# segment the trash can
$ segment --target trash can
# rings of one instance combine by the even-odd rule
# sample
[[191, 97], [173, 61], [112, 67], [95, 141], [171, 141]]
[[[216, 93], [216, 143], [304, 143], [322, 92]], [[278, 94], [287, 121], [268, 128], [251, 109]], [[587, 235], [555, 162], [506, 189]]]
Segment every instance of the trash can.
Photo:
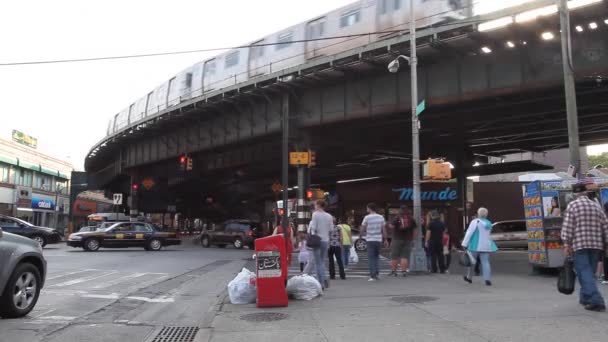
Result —
[[277, 235], [261, 238], [255, 240], [256, 264], [257, 288], [257, 307], [280, 307], [288, 305], [288, 299], [285, 286], [287, 278], [288, 270], [285, 241], [283, 236]]

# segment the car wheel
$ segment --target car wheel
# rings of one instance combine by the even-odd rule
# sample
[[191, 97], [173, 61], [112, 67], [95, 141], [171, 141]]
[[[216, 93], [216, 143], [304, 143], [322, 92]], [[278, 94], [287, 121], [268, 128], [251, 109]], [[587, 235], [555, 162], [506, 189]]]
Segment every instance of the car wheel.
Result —
[[150, 240], [149, 241], [147, 245], [148, 249], [148, 250], [155, 251], [160, 251], [162, 248], [162, 244], [161, 240], [155, 238]]
[[355, 242], [355, 250], [358, 251], [366, 251], [367, 249], [366, 240], [362, 239], [357, 239]]
[[18, 265], [7, 283], [4, 292], [0, 298], [0, 316], [7, 318], [15, 318], [27, 315], [35, 306], [39, 296], [40, 291], [41, 277], [39, 270], [33, 265], [29, 263], [24, 263]]
[[201, 239], [201, 246], [205, 248], [209, 248], [210, 246], [210, 241], [208, 236], [203, 236]]
[[100, 246], [100, 241], [94, 238], [89, 238], [84, 242], [84, 246], [85, 250], [90, 251], [95, 251], [99, 250]]
[[234, 248], [238, 249], [242, 249], [243, 247], [243, 242], [241, 238], [237, 237], [234, 241], [233, 244]]
[[31, 238], [38, 243], [41, 247], [45, 247], [47, 244], [47, 242], [44, 236], [38, 235], [36, 235]]

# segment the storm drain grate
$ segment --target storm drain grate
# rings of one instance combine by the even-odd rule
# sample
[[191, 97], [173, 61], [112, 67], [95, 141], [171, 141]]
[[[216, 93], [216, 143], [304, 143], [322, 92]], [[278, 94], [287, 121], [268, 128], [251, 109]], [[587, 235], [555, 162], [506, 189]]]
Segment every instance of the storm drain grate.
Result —
[[163, 327], [159, 333], [155, 336], [152, 342], [193, 342], [196, 335], [199, 329], [198, 327]]
[[253, 322], [270, 322], [283, 320], [287, 318], [289, 314], [281, 313], [267, 312], [264, 312], [260, 313], [255, 313], [243, 315], [239, 318], [242, 320]]
[[391, 300], [402, 304], [421, 304], [427, 302], [434, 301], [438, 299], [437, 297], [425, 296], [404, 295], [406, 296], [402, 296], [392, 297]]

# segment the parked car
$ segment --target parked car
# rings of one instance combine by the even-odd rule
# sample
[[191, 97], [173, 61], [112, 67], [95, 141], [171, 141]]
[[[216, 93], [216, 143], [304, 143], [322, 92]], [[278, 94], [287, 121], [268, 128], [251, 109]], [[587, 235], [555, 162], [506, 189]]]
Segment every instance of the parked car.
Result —
[[80, 232], [71, 234], [68, 238], [67, 245], [72, 247], [81, 248], [87, 251], [97, 251], [100, 247], [113, 248], [142, 247], [146, 250], [156, 251], [161, 250], [163, 246], [180, 245], [181, 241], [177, 236], [177, 232], [160, 232], [156, 230], [152, 224], [141, 222], [121, 222], [112, 224], [109, 228], [88, 232]]
[[352, 229], [352, 240], [354, 244], [355, 250], [359, 252], [360, 251], [365, 251], [367, 250], [366, 239], [360, 236], [360, 234], [359, 230]]
[[528, 248], [528, 237], [526, 224], [526, 220], [512, 220], [510, 221], [500, 221], [493, 224], [491, 237], [500, 248]]
[[262, 233], [258, 223], [250, 220], [230, 220], [215, 226], [214, 230], [204, 230], [201, 235], [201, 245], [206, 248], [215, 245], [220, 247], [224, 247], [227, 245], [233, 245], [235, 248], [240, 249], [246, 246], [253, 248], [255, 239], [262, 237]]
[[0, 316], [7, 318], [15, 318], [25, 316], [33, 309], [36, 304], [46, 276], [46, 261], [43, 256], [42, 251], [42, 245], [28, 238], [5, 232], [0, 228]]
[[27, 237], [39, 243], [43, 247], [49, 244], [59, 243], [61, 240], [61, 234], [55, 229], [36, 226], [26, 221], [16, 218], [4, 215], [0, 215], [0, 227], [6, 232]]

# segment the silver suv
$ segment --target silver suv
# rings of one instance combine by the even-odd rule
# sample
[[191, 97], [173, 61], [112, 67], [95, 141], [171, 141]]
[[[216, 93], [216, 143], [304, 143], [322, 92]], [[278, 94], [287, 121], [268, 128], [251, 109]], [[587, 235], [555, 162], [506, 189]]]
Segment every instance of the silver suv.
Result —
[[0, 316], [7, 318], [15, 318], [27, 315], [35, 306], [44, 283], [46, 274], [46, 261], [43, 256], [40, 244], [33, 240], [13, 234], [4, 232], [0, 229]]

